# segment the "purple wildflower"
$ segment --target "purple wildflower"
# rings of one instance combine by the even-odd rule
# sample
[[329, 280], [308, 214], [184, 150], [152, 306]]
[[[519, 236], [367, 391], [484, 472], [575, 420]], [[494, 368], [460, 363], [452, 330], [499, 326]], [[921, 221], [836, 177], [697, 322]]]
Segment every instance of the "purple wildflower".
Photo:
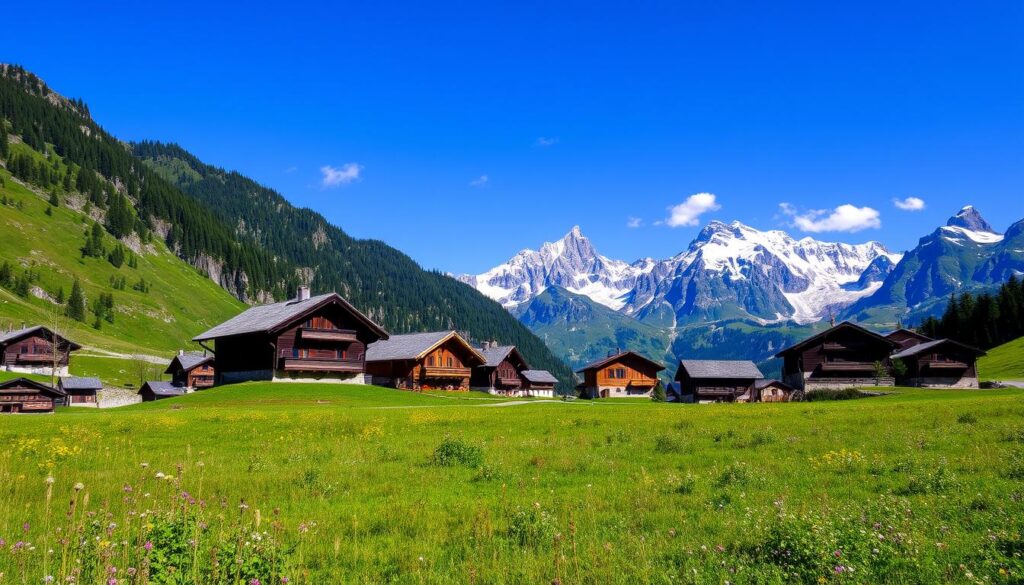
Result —
[[151, 551], [153, 547], [153, 545], [151, 541], [147, 541], [144, 545], [144, 549], [147, 551]]

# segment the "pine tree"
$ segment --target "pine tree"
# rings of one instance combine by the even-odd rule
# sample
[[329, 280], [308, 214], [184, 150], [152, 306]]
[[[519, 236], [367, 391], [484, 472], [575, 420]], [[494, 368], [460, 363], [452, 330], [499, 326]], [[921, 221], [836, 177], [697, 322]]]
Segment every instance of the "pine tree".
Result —
[[13, 275], [13, 270], [10, 263], [8, 261], [4, 261], [0, 266], [0, 286], [9, 287], [12, 285]]
[[78, 321], [84, 321], [86, 312], [84, 292], [77, 277], [73, 282], [72, 288], [67, 303], [67, 316]]
[[55, 300], [57, 304], [62, 305], [66, 302], [64, 290], [62, 286], [60, 286], [57, 291], [55, 295]]
[[9, 147], [7, 134], [6, 129], [6, 125], [4, 121], [0, 118], [0, 158], [7, 160], [9, 153]]
[[656, 383], [656, 384], [652, 392], [652, 401], [657, 402], [665, 402], [667, 398], [665, 389], [660, 379]]
[[56, 189], [52, 189], [50, 192], [49, 201], [48, 201], [50, 206], [57, 207], [60, 205], [60, 200], [57, 194]]

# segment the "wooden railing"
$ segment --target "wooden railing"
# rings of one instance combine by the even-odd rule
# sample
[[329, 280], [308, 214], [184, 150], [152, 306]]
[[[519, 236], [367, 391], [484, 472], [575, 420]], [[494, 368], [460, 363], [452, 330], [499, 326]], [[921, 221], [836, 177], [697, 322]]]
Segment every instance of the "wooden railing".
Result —
[[496, 379], [498, 383], [504, 386], [515, 386], [517, 387], [521, 385], [521, 380], [517, 377], [504, 377], [500, 376]]
[[311, 327], [300, 327], [300, 335], [302, 339], [307, 340], [328, 341], [353, 342], [357, 341], [357, 333], [355, 330], [345, 329], [323, 328]]
[[470, 376], [471, 369], [467, 367], [453, 367], [427, 366], [423, 366], [423, 375], [428, 378], [465, 378]]
[[866, 362], [825, 362], [821, 364], [821, 371], [842, 371], [873, 372], [875, 369], [875, 364]]
[[923, 360], [919, 363], [925, 367], [937, 369], [968, 369], [968, 364], [964, 362], [956, 361], [932, 360]]
[[335, 372], [362, 372], [364, 369], [364, 362], [361, 358], [330, 358], [308, 357], [295, 357], [291, 355], [285, 355], [280, 358], [281, 368], [286, 371], [312, 371]]
[[[39, 363], [52, 363], [54, 360], [54, 355], [51, 353], [20, 353], [16, 355], [16, 361], [20, 362]], [[64, 354], [57, 355], [57, 363], [63, 363]]]

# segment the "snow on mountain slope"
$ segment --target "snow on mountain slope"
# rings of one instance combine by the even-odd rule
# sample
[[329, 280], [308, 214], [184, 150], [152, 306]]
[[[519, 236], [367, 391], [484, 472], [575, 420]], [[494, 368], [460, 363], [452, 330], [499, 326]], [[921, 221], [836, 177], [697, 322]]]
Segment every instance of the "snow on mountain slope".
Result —
[[[709, 290], [737, 289], [739, 297], [747, 294], [741, 283], [749, 278], [756, 279], [748, 286], [763, 287], [766, 281], [786, 298], [777, 302], [759, 301], [774, 321], [791, 319], [801, 323], [816, 321], [826, 317], [828, 311], [847, 305], [876, 290], [885, 273], [861, 286], [854, 286], [876, 258], [886, 255], [891, 261], [884, 266], [890, 267], [899, 261], [900, 255], [890, 253], [877, 241], [856, 245], [822, 242], [807, 238], [795, 240], [783, 231], [760, 231], [739, 222], [730, 224], [714, 221], [705, 227], [685, 252], [666, 260], [643, 259], [631, 264], [601, 256], [577, 226], [559, 241], [544, 244], [539, 251], [524, 250], [505, 263], [479, 275], [459, 278], [507, 307], [512, 308], [539, 295], [549, 286], [559, 286], [610, 308], [634, 315], [651, 305], [670, 306], [675, 313], [681, 301], [668, 302], [668, 298], [679, 299], [682, 281], [715, 281]], [[735, 299], [741, 306], [744, 299]]]

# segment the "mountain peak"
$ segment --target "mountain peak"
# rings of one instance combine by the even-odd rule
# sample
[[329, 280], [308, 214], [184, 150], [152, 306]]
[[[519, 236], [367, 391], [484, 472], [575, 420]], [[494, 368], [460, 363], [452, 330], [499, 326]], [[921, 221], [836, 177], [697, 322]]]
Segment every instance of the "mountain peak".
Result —
[[992, 227], [972, 205], [968, 205], [964, 207], [955, 215], [948, 220], [946, 225], [952, 227], [959, 227], [973, 231], [980, 232], [997, 233]]
[[581, 229], [579, 225], [575, 225], [566, 235], [563, 239], [584, 239], [585, 237], [582, 233]]

